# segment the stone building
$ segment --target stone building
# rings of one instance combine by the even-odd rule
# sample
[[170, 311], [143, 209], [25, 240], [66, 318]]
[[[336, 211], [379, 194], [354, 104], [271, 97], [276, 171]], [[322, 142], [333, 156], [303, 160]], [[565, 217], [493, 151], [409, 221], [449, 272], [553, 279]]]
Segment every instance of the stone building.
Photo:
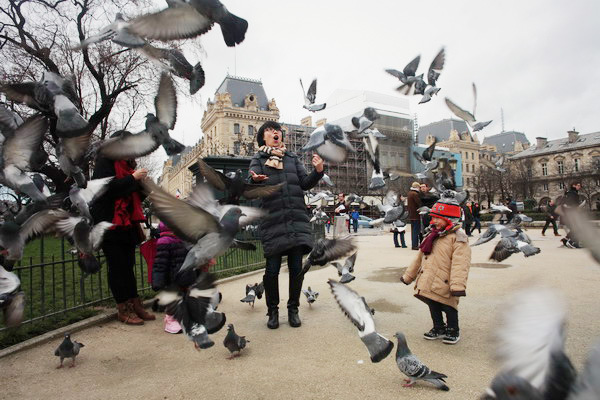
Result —
[[522, 151], [530, 147], [530, 143], [524, 133], [513, 131], [506, 131], [498, 134], [484, 137], [482, 144], [496, 147], [496, 152], [500, 154], [513, 155]]

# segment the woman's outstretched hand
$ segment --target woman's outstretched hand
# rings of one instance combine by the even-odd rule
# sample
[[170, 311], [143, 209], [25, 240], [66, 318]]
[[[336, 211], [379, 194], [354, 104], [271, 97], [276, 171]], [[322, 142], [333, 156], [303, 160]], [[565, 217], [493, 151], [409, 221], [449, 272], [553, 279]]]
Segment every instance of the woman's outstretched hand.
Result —
[[324, 162], [322, 158], [317, 154], [313, 154], [312, 159], [312, 164], [317, 172], [320, 173], [323, 171], [324, 167]]
[[260, 182], [265, 180], [268, 179], [268, 176], [261, 174], [256, 174], [254, 171], [250, 170], [251, 177], [254, 182]]
[[145, 168], [140, 168], [142, 169], [135, 170], [132, 174], [135, 180], [140, 180], [146, 178], [148, 174], [148, 170]]

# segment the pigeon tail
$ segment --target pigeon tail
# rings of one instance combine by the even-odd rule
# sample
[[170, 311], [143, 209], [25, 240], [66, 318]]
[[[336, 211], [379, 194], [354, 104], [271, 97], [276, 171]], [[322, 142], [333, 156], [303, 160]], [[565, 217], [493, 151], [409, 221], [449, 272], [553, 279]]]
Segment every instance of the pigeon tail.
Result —
[[255, 301], [256, 296], [252, 295], [247, 295], [247, 296], [239, 301], [244, 302], [251, 303]]
[[442, 379], [423, 379], [426, 381], [432, 384], [437, 388], [443, 391], [448, 391], [450, 390], [448, 386], [444, 383]]
[[231, 13], [227, 13], [219, 22], [223, 36], [225, 42], [228, 47], [232, 47], [236, 45], [241, 43], [245, 38], [245, 34], [247, 30], [248, 26], [248, 22], [245, 20]]
[[520, 249], [523, 253], [525, 257], [527, 257], [532, 256], [541, 252], [540, 248], [530, 245], [526, 245], [520, 248]]
[[373, 176], [375, 177], [372, 177], [369, 187], [369, 190], [377, 190], [382, 188], [385, 187], [385, 182], [383, 178], [384, 177], [377, 176]]
[[339, 282], [344, 284], [353, 281], [355, 278], [356, 277], [348, 273], [345, 274], [343, 274]]
[[166, 152], [169, 156], [181, 153], [185, 148], [185, 146], [176, 140], [171, 138], [168, 139], [162, 143], [162, 145]]
[[394, 346], [392, 342], [387, 339], [376, 332], [373, 332], [360, 338], [364, 344], [365, 344], [369, 352], [372, 363], [376, 363], [384, 359], [389, 355], [392, 350]]
[[206, 314], [204, 325], [208, 333], [210, 334], [218, 332], [226, 323], [226, 315], [221, 312], [210, 312]]
[[78, 187], [83, 189], [87, 188], [87, 180], [83, 172], [80, 168], [76, 168], [79, 170], [76, 172], [71, 174], [72, 177], [76, 183]]
[[87, 276], [99, 272], [101, 268], [101, 265], [97, 258], [93, 255], [83, 255], [78, 258], [78, 264], [80, 268], [86, 277]]

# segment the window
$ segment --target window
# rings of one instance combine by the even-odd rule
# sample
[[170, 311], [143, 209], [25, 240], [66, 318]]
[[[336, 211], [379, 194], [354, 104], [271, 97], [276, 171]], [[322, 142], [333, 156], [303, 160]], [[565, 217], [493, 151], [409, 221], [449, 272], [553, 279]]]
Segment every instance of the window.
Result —
[[234, 142], [234, 154], [239, 155], [240, 153], [241, 147], [241, 143], [239, 142]]
[[564, 161], [560, 160], [558, 161], [557, 162], [557, 166], [559, 175], [560, 174], [564, 174]]
[[575, 160], [574, 158], [574, 170], [575, 172], [579, 172], [580, 166], [580, 160], [576, 158]]
[[474, 160], [475, 159], [473, 151], [471, 154], [471, 158]]
[[543, 189], [544, 191], [548, 191], [549, 190], [548, 185], [549, 184], [545, 183], [543, 185]]
[[559, 182], [558, 186], [560, 190], [564, 190], [565, 188], [565, 184], [563, 182]]
[[541, 164], [542, 170], [542, 175], [544, 176], [548, 176], [548, 172], [547, 163], [543, 163]]
[[466, 164], [466, 172], [469, 172], [469, 164]]
[[254, 135], [254, 126], [250, 125], [248, 127], [248, 135]]
[[234, 132], [235, 134], [239, 134], [240, 132], [240, 125], [237, 123], [235, 123], [234, 126]]

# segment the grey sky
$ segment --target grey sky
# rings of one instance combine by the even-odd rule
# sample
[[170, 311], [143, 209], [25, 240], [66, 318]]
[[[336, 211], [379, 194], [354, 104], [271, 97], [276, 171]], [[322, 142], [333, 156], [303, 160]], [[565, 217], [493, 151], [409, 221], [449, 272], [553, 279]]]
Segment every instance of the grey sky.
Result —
[[[233, 75], [261, 79], [269, 98], [276, 98], [283, 122], [298, 123], [308, 112], [302, 108], [302, 96], [298, 78], [308, 83], [314, 77], [318, 78], [317, 102], [323, 102], [337, 88], [367, 90], [401, 96], [394, 90], [399, 81], [384, 72], [385, 68], [401, 69], [417, 55], [421, 54], [420, 71], [425, 72], [442, 45], [446, 47], [446, 66], [438, 82], [442, 90], [430, 103], [418, 105], [418, 95], [411, 100], [411, 113], [417, 112], [420, 126], [452, 115], [442, 100], [446, 95], [463, 108], [472, 109], [471, 81], [477, 83], [479, 100], [476, 115], [480, 120], [494, 119], [493, 123], [483, 131], [487, 135], [501, 132], [500, 107], [504, 109], [506, 130], [523, 131], [532, 142], [537, 135], [552, 139], [566, 136], [566, 131], [574, 127], [582, 133], [600, 131], [600, 115], [597, 97], [600, 93], [600, 46], [598, 29], [600, 2], [596, 0], [576, 1], [434, 1], [339, 1], [223, 0], [230, 11], [248, 20], [249, 26], [245, 41], [234, 50], [225, 46], [218, 25], [200, 39], [206, 53], [201, 60], [207, 76], [206, 84], [195, 97], [194, 104], [182, 104], [174, 136], [191, 145], [198, 140], [202, 115], [206, 103], [228, 72]], [[313, 115], [313, 121], [325, 115], [324, 111]]]

